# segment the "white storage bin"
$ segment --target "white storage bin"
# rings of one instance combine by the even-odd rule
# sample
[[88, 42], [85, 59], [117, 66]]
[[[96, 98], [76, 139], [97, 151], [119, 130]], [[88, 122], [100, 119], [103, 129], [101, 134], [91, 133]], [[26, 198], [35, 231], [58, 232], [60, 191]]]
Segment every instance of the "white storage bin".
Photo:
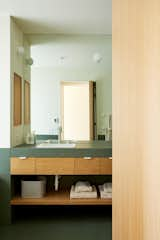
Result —
[[39, 179], [32, 181], [27, 181], [22, 180], [21, 183], [21, 197], [24, 198], [41, 198], [45, 195], [46, 191], [46, 179], [44, 178], [39, 178]]

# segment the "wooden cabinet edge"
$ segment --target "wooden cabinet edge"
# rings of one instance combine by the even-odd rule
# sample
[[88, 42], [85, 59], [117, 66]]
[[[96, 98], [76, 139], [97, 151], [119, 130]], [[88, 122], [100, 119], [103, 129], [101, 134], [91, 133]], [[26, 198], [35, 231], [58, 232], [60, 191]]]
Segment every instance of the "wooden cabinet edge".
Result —
[[[10, 171], [11, 175], [42, 175], [40, 174], [49, 175], [111, 175], [112, 173], [112, 166], [109, 166], [111, 162], [112, 165], [112, 159], [105, 157], [98, 157], [87, 160], [91, 162], [92, 165], [92, 159], [94, 159], [98, 161], [98, 165], [99, 170], [97, 169], [96, 168], [94, 172], [92, 169], [90, 171], [86, 172], [86, 169], [84, 172], [77, 169], [76, 168], [76, 160], [84, 160], [83, 158], [54, 158], [54, 159], [59, 161], [62, 159], [64, 160], [65, 159], [66, 161], [71, 160], [74, 162], [70, 165], [71, 169], [68, 168], [67, 170], [59, 169], [60, 170], [50, 171], [49, 170], [48, 174], [46, 170], [41, 170], [37, 168], [37, 163], [42, 161], [43, 160], [44, 162], [49, 159], [50, 159], [51, 162], [53, 159], [53, 158], [44, 158], [30, 157], [22, 159], [23, 158], [15, 157], [11, 157], [10, 162]], [[15, 169], [14, 165], [13, 167], [14, 161], [16, 161], [19, 163], [25, 161], [32, 161], [32, 164], [31, 169], [27, 170], [20, 170], [24, 168], [21, 168], [20, 166], [19, 170], [15, 170]], [[106, 167], [102, 165], [104, 165], [105, 161], [108, 161], [108, 164], [107, 162], [109, 168], [105, 171], [103, 171], [102, 167]]]

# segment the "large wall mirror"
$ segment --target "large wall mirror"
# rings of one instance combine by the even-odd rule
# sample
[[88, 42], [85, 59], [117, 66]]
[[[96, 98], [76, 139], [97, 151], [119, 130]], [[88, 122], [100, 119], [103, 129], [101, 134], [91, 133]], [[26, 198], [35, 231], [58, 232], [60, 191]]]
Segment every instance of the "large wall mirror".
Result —
[[[31, 45], [31, 55], [34, 61], [34, 63], [31, 68], [31, 129], [35, 131], [37, 135], [58, 135], [58, 127], [62, 126], [62, 138], [66, 140], [83, 140], [106, 139], [108, 130], [111, 126], [112, 104], [112, 41], [111, 36], [103, 35], [76, 35], [30, 35], [29, 38]], [[95, 93], [96, 99], [94, 96], [93, 91]]]

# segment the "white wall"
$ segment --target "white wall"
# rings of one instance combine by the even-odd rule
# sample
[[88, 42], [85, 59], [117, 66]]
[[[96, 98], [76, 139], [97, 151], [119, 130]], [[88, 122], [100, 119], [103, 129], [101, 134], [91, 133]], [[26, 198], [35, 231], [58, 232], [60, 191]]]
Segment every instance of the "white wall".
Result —
[[[12, 18], [11, 25], [11, 71], [12, 91], [12, 146], [18, 145], [24, 142], [24, 137], [26, 133], [30, 128], [30, 126], [25, 126], [24, 123], [24, 80], [26, 80], [30, 81], [30, 67], [26, 66], [25, 63], [25, 57], [31, 56], [30, 55], [30, 49], [29, 44], [26, 39], [23, 33], [19, 27], [14, 21]], [[13, 97], [14, 81], [14, 72], [21, 76], [22, 78], [22, 124], [19, 126], [14, 127], [13, 124], [13, 107], [14, 101]], [[20, 46], [24, 46], [25, 48], [25, 52], [23, 56], [17, 54], [17, 47]]]
[[0, 84], [0, 148], [9, 148], [10, 146], [10, 114], [11, 104], [10, 91], [11, 87], [10, 74], [10, 17], [8, 16], [0, 16], [0, 67], [0, 79], [1, 77]]
[[[88, 80], [96, 81], [97, 85], [97, 123], [98, 133], [103, 133], [103, 128], [106, 127], [106, 117], [103, 116], [112, 113], [112, 41], [111, 36], [103, 36], [67, 35], [32, 35], [29, 37], [32, 45], [31, 48], [31, 53], [34, 60], [34, 64], [31, 70], [31, 121], [32, 129], [35, 130], [39, 134], [56, 134], [56, 129], [53, 120], [55, 117], [60, 115], [60, 89], [59, 87], [60, 81], [90, 81]], [[96, 64], [93, 60], [93, 53], [99, 52], [102, 56], [102, 62]], [[59, 59], [64, 55], [64, 60]]]

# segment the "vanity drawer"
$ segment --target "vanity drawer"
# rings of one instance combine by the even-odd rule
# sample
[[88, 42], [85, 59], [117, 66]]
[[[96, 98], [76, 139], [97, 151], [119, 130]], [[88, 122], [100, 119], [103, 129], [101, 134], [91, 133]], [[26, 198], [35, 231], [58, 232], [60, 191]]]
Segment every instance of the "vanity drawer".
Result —
[[79, 175], [83, 174], [90, 175], [99, 174], [99, 159], [97, 158], [87, 158], [83, 157], [85, 158], [75, 158], [75, 161], [74, 174]]
[[73, 174], [74, 172], [74, 159], [72, 158], [36, 158], [36, 174], [54, 175], [56, 175], [61, 174], [59, 175]]
[[112, 173], [112, 159], [108, 158], [89, 158], [91, 157], [85, 158], [87, 157], [81, 158], [28, 158], [22, 159], [15, 157], [16, 158], [11, 158], [11, 174], [14, 175], [32, 175], [36, 174], [49, 175], [96, 175], [104, 175], [106, 174], [111, 175]]
[[18, 174], [20, 175], [22, 174], [26, 175], [30, 175], [35, 174], [35, 159], [33, 158], [26, 158], [22, 159], [15, 157], [16, 158], [11, 158], [10, 167], [11, 174], [14, 175]]
[[100, 168], [100, 174], [103, 174], [112, 175], [112, 158], [99, 158]]

